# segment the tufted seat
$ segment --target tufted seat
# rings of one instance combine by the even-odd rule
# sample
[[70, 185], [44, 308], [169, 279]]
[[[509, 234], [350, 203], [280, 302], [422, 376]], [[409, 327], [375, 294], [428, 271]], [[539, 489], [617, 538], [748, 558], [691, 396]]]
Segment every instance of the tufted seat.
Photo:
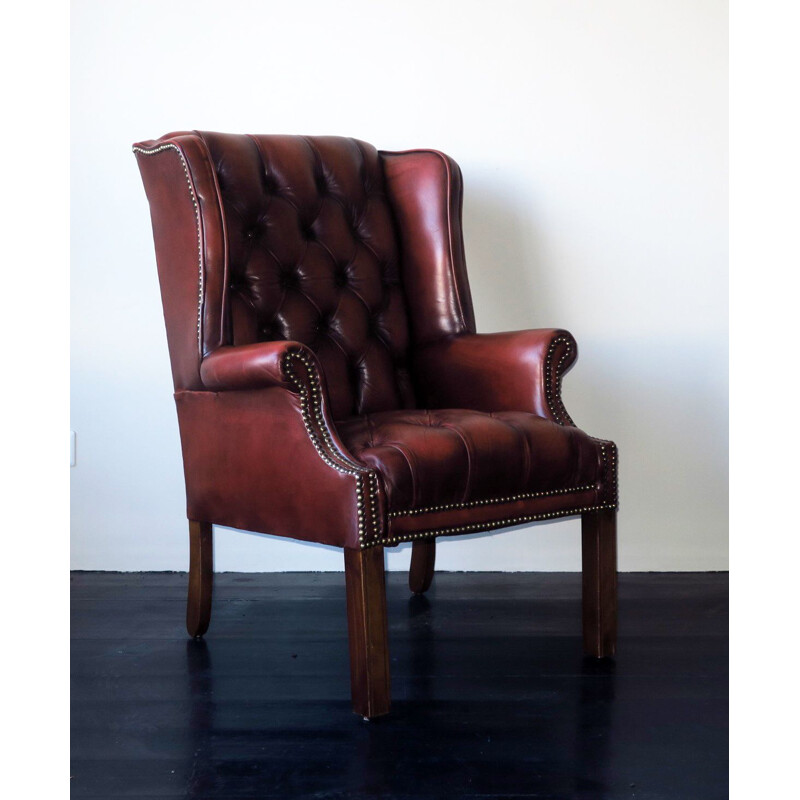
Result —
[[244, 135], [185, 130], [133, 145], [149, 201], [181, 440], [190, 535], [190, 559], [187, 628], [194, 637], [206, 633], [211, 613], [213, 523], [323, 544], [344, 549], [354, 710], [369, 718], [389, 711], [389, 674], [383, 547], [413, 542], [409, 586], [416, 594], [428, 590], [434, 573], [435, 539], [576, 515], [582, 519], [584, 648], [598, 658], [614, 654], [616, 633], [616, 555], [617, 451], [613, 442], [592, 438], [575, 426], [561, 399], [561, 380], [577, 358], [577, 345], [568, 331], [548, 328], [489, 334], [476, 333], [461, 227], [463, 187], [460, 169], [453, 159], [436, 150], [380, 151], [357, 139], [331, 136]]
[[380, 412], [346, 420], [337, 426], [344, 443], [353, 455], [379, 472], [384, 483], [390, 515], [399, 516], [413, 510], [416, 514], [472, 505], [494, 505], [499, 516], [503, 515], [503, 506], [520, 498], [595, 491], [604, 467], [599, 446], [579, 429], [561, 425], [533, 414], [521, 412], [484, 412], [462, 409], [435, 409]]

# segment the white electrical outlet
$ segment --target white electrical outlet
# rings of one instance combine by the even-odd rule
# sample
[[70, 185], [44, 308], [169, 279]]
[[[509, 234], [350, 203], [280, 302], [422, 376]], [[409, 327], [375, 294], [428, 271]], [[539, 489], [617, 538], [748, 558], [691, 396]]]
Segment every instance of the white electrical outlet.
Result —
[[76, 462], [76, 435], [75, 431], [70, 431], [70, 465], [71, 467], [75, 466]]

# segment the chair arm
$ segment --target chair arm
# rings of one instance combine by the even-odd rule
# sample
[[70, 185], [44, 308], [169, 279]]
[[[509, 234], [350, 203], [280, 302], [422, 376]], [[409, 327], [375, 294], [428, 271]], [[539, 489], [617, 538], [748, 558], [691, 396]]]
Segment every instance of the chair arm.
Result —
[[577, 358], [577, 344], [569, 332], [558, 329], [535, 329], [526, 331], [482, 334], [466, 334], [437, 341], [421, 348], [414, 357], [414, 376], [424, 404], [432, 408], [468, 408], [487, 412], [498, 411], [527, 411], [565, 425], [574, 425], [561, 400], [561, 378]]
[[324, 461], [349, 469], [366, 470], [365, 466], [349, 453], [339, 437], [330, 413], [325, 377], [314, 353], [307, 346], [295, 341], [270, 341], [238, 346], [225, 346], [218, 349], [201, 361], [200, 374], [205, 388], [215, 392], [246, 391], [279, 388], [299, 396], [302, 422], [312, 442]]
[[239, 528], [354, 548], [366, 546], [382, 537], [386, 503], [375, 471], [353, 457], [340, 439], [330, 413], [323, 373], [312, 350], [297, 342], [277, 341], [219, 348], [204, 359], [199, 370], [206, 391], [180, 391], [176, 395], [186, 470], [188, 510], [190, 517]]
[[200, 373], [203, 384], [207, 389], [218, 391], [252, 389], [279, 387], [289, 389], [294, 387], [283, 370], [289, 353], [301, 353], [306, 357], [314, 358], [310, 350], [300, 343], [288, 341], [272, 341], [238, 346], [222, 346], [203, 359], [200, 369]]

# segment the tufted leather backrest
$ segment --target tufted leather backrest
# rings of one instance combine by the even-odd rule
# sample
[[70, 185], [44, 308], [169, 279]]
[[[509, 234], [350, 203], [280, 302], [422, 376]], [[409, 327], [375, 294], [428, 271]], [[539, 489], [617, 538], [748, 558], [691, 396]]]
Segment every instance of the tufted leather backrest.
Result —
[[338, 137], [255, 136], [202, 133], [217, 180], [227, 243], [227, 305], [225, 338], [234, 345], [281, 339], [303, 342], [315, 352], [325, 373], [335, 417], [413, 406], [414, 400], [407, 367], [408, 319], [399, 272], [398, 237], [385, 191], [381, 160], [375, 148], [357, 140]]
[[412, 350], [441, 338], [475, 331], [460, 228], [462, 188], [460, 171], [454, 161], [438, 151], [379, 152], [364, 142], [344, 137], [254, 136], [193, 132], [176, 132], [134, 146], [150, 205], [175, 389], [201, 390], [200, 362], [221, 346], [280, 340], [300, 341], [315, 352], [324, 371], [334, 416], [338, 419], [385, 410], [414, 407], [415, 398], [409, 371], [414, 362]]

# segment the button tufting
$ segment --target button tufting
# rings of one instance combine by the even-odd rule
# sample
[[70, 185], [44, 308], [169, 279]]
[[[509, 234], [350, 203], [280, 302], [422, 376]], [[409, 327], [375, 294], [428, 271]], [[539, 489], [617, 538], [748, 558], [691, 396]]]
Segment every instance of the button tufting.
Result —
[[294, 270], [290, 269], [285, 269], [280, 272], [279, 279], [279, 283], [282, 288], [294, 288], [298, 286], [300, 281], [298, 273]]
[[[416, 300], [407, 251], [401, 268], [397, 224], [399, 220], [386, 196], [397, 199], [396, 159], [379, 155], [371, 145], [333, 137], [239, 137], [202, 134], [220, 189], [223, 259], [215, 242], [216, 216], [204, 227], [207, 198], [196, 188], [186, 160], [198, 158], [172, 142], [134, 151], [150, 156], [173, 150], [182, 167], [194, 215], [196, 241], [197, 339], [201, 354], [220, 337], [245, 345], [259, 339], [303, 341], [314, 354], [298, 344], [285, 348], [279, 370], [296, 395], [308, 440], [326, 465], [342, 474], [355, 497], [354, 514], [360, 547], [369, 547], [440, 535], [464, 533], [616, 507], [616, 449], [613, 443], [593, 440], [593, 452], [572, 424], [560, 396], [560, 380], [576, 355], [572, 339], [561, 335], [551, 342], [543, 363], [545, 404], [554, 423], [517, 412], [419, 411], [406, 364], [411, 363], [409, 341], [427, 341], [426, 327], [434, 327], [439, 310], [420, 309], [410, 332], [405, 287]], [[537, 462], [575, 474], [564, 488], [543, 488], [536, 482], [519, 480]], [[442, 464], [451, 458], [461, 464], [467, 449], [469, 468], [443, 498], [441, 482], [415, 479], [418, 472], [457, 474]], [[450, 523], [434, 519], [424, 525], [424, 515], [486, 507], [498, 509], [489, 521]], [[521, 503], [591, 491], [599, 496], [575, 499], [568, 509], [542, 512]], [[221, 311], [218, 288], [227, 278], [236, 298]], [[482, 490], [486, 474], [504, 471], [493, 493]], [[460, 311], [460, 328], [471, 328], [469, 299]], [[451, 247], [461, 232], [451, 232], [449, 215], [450, 261], [458, 260]], [[364, 450], [382, 448], [386, 452], [370, 454], [370, 467], [365, 466]], [[569, 466], [577, 448], [583, 448], [577, 469]], [[413, 533], [404, 517], [422, 517]], [[538, 446], [505, 446], [503, 442], [525, 443], [530, 437]], [[336, 419], [342, 440], [334, 435], [329, 419]], [[304, 246], [302, 240], [319, 242], [315, 247]], [[459, 188], [453, 179], [443, 189]], [[357, 428], [366, 419], [367, 431]]]
[[339, 288], [343, 288], [347, 286], [350, 281], [350, 277], [348, 273], [346, 268], [340, 267], [335, 271], [334, 276], [334, 284]]
[[[232, 305], [233, 328], [241, 342], [277, 338], [321, 345], [320, 368], [342, 378], [331, 398], [332, 413], [339, 418], [406, 405], [413, 400], [408, 376], [402, 377], [386, 353], [407, 352], [409, 334], [404, 295], [394, 289], [400, 257], [392, 210], [385, 192], [382, 161], [376, 150], [367, 145], [353, 146], [352, 140], [280, 139], [264, 136], [243, 138], [239, 151], [230, 139], [219, 139], [213, 134], [206, 137], [219, 176], [224, 172], [223, 215], [239, 246], [230, 248], [233, 290], [243, 302]], [[333, 336], [338, 347], [327, 347], [326, 332]], [[277, 316], [280, 325], [261, 325]], [[323, 317], [337, 308], [335, 320]], [[379, 320], [367, 320], [377, 312]], [[324, 319], [314, 325], [315, 315]], [[344, 371], [346, 362], [355, 365]], [[198, 319], [203, 308], [198, 302]]]
[[263, 181], [263, 187], [265, 192], [271, 194], [276, 194], [278, 190], [278, 185], [276, 179], [270, 174], [265, 174]]

